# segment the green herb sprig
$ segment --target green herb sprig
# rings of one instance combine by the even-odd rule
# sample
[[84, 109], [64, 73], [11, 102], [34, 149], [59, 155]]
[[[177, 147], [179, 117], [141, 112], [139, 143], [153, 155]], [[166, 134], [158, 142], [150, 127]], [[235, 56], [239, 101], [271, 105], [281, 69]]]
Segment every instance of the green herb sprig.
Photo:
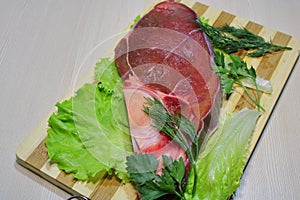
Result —
[[[195, 127], [193, 123], [186, 117], [182, 115], [178, 116], [174, 114], [170, 114], [164, 106], [159, 100], [155, 99], [146, 98], [146, 103], [144, 107], [144, 112], [149, 115], [153, 122], [153, 126], [166, 134], [184, 149], [186, 153], [191, 164], [192, 169], [196, 172], [196, 159], [199, 154], [199, 144], [198, 135]], [[197, 181], [197, 173], [194, 173], [194, 180]], [[196, 189], [196, 184], [192, 192], [194, 193]], [[191, 146], [188, 141], [188, 140], [191, 141]]]
[[[157, 175], [155, 174], [158, 164], [154, 155], [142, 154], [135, 154], [127, 157], [127, 170], [134, 182], [138, 184], [137, 189], [142, 194], [143, 199], [156, 199], [156, 197], [160, 197], [166, 195], [174, 195], [180, 199], [184, 199], [184, 192], [182, 180], [184, 173], [184, 163], [182, 158], [174, 161], [169, 157], [163, 155], [163, 162], [165, 167], [162, 170], [162, 176]], [[196, 159], [199, 154], [199, 143], [196, 129], [193, 123], [185, 116], [178, 116], [174, 114], [170, 114], [164, 106], [159, 100], [155, 99], [146, 98], [146, 102], [144, 106], [144, 112], [149, 115], [153, 123], [152, 125], [167, 135], [184, 149], [191, 164], [192, 170], [196, 172]], [[195, 184], [197, 181], [197, 173], [193, 173]], [[194, 194], [196, 190], [196, 183], [193, 192]], [[150, 198], [150, 193], [154, 197]], [[139, 165], [139, 167], [134, 167], [135, 165]], [[153, 166], [149, 164], [153, 162]], [[150, 171], [147, 173], [144, 171]], [[142, 173], [146, 173], [143, 176]]]
[[129, 27], [130, 29], [134, 27], [139, 20], [141, 19], [141, 15], [137, 15], [133, 21], [130, 25]]
[[[233, 55], [234, 54], [229, 55], [231, 61], [227, 64], [225, 62], [225, 57], [223, 53], [216, 51], [215, 52], [215, 62], [217, 66], [213, 66], [213, 70], [219, 75], [223, 89], [224, 93], [230, 95], [233, 91], [233, 84], [235, 83], [240, 85], [244, 90], [246, 94], [250, 99], [257, 107], [259, 112], [260, 110], [265, 111], [265, 109], [261, 106], [260, 101], [260, 96], [258, 90], [258, 86], [256, 82], [256, 73], [255, 69], [251, 66], [252, 67], [248, 68], [247, 63], [242, 60], [239, 56]], [[241, 80], [242, 78], [246, 78], [246, 77], [253, 81], [253, 82], [256, 87], [257, 99], [251, 94], [247, 87], [245, 87]]]
[[185, 172], [185, 167], [184, 162], [182, 158], [173, 161], [170, 157], [163, 155], [162, 157], [164, 165], [165, 166], [162, 170], [162, 175], [158, 175], [156, 172], [159, 162], [154, 154], [145, 154], [137, 153], [127, 157], [127, 169], [131, 177], [137, 185], [137, 189], [142, 197], [142, 200], [153, 200], [168, 195], [181, 199], [185, 199], [184, 192], [182, 184]]
[[[149, 115], [153, 122], [153, 126], [168, 135], [170, 138], [175, 140], [187, 153], [189, 157], [189, 153], [192, 158], [198, 158], [199, 149], [199, 145], [198, 136], [194, 125], [188, 118], [183, 115], [178, 116], [174, 114], [170, 114], [168, 110], [165, 107], [158, 99], [154, 98], [155, 99], [146, 98], [146, 102], [144, 106], [144, 112]], [[189, 144], [189, 143], [184, 135], [187, 135], [189, 140], [192, 142], [192, 149]]]
[[207, 21], [200, 18], [201, 22], [196, 20], [196, 24], [200, 27], [202, 31], [204, 31], [211, 41], [214, 47], [215, 48], [223, 50], [225, 53], [230, 54], [238, 52], [242, 50], [246, 50], [247, 54], [245, 55], [252, 57], [259, 57], [272, 52], [283, 50], [290, 50], [293, 48], [289, 47], [276, 45], [271, 42], [267, 42], [261, 37], [251, 32], [245, 28], [237, 28], [226, 24], [220, 27], [214, 27], [209, 25]]

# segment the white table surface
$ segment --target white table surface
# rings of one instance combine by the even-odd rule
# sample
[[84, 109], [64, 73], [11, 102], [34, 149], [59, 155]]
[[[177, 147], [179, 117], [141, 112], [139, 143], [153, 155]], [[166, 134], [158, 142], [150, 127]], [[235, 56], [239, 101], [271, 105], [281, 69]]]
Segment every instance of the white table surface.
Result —
[[[17, 147], [33, 128], [44, 118], [72, 84], [76, 81], [80, 66], [89, 52], [98, 44], [119, 33], [128, 25], [150, 0], [113, 0], [109, 1], [97, 0], [0, 0], [0, 132], [1, 136], [0, 145], [1, 186], [0, 191], [0, 199], [62, 200], [68, 198], [68, 194], [27, 170], [17, 164], [15, 154]], [[299, 112], [300, 104], [300, 95], [299, 91], [300, 79], [300, 62], [295, 67], [293, 72], [266, 127], [243, 176], [241, 185], [236, 194], [236, 199], [246, 200], [251, 199], [300, 199], [300, 116]], [[201, 2], [229, 12], [245, 19], [251, 20], [273, 29], [281, 31], [300, 39], [300, 24], [299, 20], [300, 0], [201, 0]]]

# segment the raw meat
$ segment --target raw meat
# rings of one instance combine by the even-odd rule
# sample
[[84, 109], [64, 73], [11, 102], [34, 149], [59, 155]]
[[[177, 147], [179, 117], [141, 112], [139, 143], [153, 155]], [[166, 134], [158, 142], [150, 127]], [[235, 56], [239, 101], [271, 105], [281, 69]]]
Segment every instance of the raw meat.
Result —
[[[212, 71], [211, 66], [214, 64], [213, 59], [213, 52], [206, 36], [194, 22], [198, 19], [196, 14], [189, 8], [182, 4], [171, 1], [168, 1], [157, 4], [154, 8], [138, 21], [131, 31], [120, 41], [115, 49], [115, 56], [116, 64], [121, 75], [125, 81], [124, 87], [124, 91], [130, 126], [132, 139], [135, 151], [145, 153], [153, 153], [160, 159], [163, 154], [171, 156], [174, 160], [182, 156], [187, 164], [188, 162], [185, 152], [179, 146], [163, 133], [152, 127], [150, 118], [143, 111], [143, 106], [145, 102], [145, 97], [156, 98], [162, 102], [168, 109], [172, 113], [181, 113], [190, 119], [195, 125], [199, 132], [204, 128], [204, 119], [211, 119], [210, 113], [212, 112], [220, 86], [218, 76]], [[216, 123], [212, 122], [209, 128], [214, 128]]]

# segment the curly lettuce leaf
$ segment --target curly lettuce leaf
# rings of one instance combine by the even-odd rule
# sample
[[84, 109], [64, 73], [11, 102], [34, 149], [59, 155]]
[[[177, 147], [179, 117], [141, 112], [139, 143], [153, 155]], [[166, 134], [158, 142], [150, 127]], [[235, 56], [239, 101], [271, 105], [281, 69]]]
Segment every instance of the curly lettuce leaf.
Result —
[[95, 80], [99, 83], [99, 87], [103, 90], [108, 94], [110, 94], [114, 91], [120, 94], [122, 94], [122, 91], [119, 90], [122, 85], [122, 80], [120, 76], [114, 61], [112, 61], [108, 58], [103, 58], [97, 62], [95, 67], [94, 74]]
[[194, 182], [193, 177], [194, 171], [191, 171], [186, 188], [185, 195], [186, 199], [204, 199], [221, 200], [226, 199], [231, 196], [240, 184], [240, 179], [247, 161], [247, 158], [250, 152], [249, 151], [250, 140], [258, 118], [260, 114], [256, 111], [247, 109], [243, 109], [243, 110], [226, 116], [220, 123], [219, 127], [216, 132], [212, 135], [203, 151], [200, 155], [196, 162], [197, 167], [196, 172], [198, 176], [196, 191], [194, 196], [192, 196], [192, 190]]
[[107, 172], [110, 174], [115, 173], [121, 180], [125, 182], [129, 181], [129, 176], [126, 171], [125, 167], [126, 157], [133, 152], [132, 148], [126, 109], [122, 89], [122, 81], [113, 62], [108, 62], [108, 59], [103, 59], [96, 65], [95, 76], [99, 82], [96, 84], [86, 84], [76, 92], [75, 96], [61, 103], [56, 104], [58, 111], [51, 116], [48, 121], [49, 124], [48, 135], [46, 142], [49, 157], [51, 163], [57, 163], [59, 169], [66, 171], [68, 173], [73, 173], [75, 178], [82, 180], [96, 180], [98, 175]]

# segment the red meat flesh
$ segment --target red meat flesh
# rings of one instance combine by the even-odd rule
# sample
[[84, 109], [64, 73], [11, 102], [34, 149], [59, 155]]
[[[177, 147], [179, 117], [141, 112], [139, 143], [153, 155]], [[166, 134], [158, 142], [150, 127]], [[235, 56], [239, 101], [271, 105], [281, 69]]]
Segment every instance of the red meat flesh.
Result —
[[164, 154], [176, 159], [183, 157], [187, 165], [188, 161], [185, 152], [173, 141], [163, 133], [152, 127], [150, 118], [143, 111], [143, 106], [145, 102], [145, 97], [158, 99], [166, 106], [171, 113], [179, 112], [189, 118], [195, 125], [198, 131], [203, 130], [203, 121], [210, 113], [214, 104], [216, 96], [219, 90], [219, 80], [211, 68], [213, 64], [213, 55], [210, 44], [205, 35], [194, 22], [198, 19], [196, 14], [189, 8], [182, 4], [171, 1], [168, 1], [157, 4], [154, 8], [138, 21], [132, 30], [120, 41], [115, 49], [115, 58], [117, 67], [121, 75], [125, 81], [124, 87], [124, 91], [130, 127], [135, 152], [150, 153], [154, 153], [159, 159]]

